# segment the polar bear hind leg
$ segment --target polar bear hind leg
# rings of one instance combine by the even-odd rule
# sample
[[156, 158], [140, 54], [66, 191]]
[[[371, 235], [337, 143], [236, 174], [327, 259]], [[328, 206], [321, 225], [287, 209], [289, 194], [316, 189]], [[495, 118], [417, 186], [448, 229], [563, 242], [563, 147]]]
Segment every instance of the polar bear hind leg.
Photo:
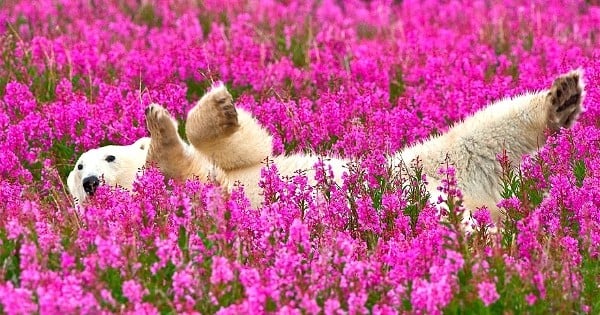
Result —
[[[472, 116], [457, 124], [446, 133], [404, 150], [401, 154], [401, 161], [407, 163], [418, 157], [423, 161], [424, 172], [435, 179], [439, 180], [437, 171], [444, 163], [447, 155], [454, 167], [459, 187], [463, 193], [465, 207], [471, 211], [486, 204], [494, 218], [498, 219], [500, 214], [496, 206], [500, 199], [500, 176], [501, 168], [495, 156], [505, 151], [513, 165], [518, 165], [524, 155], [534, 153], [545, 144], [547, 131], [555, 132], [564, 127], [571, 127], [582, 110], [581, 105], [585, 94], [582, 79], [582, 73], [578, 70], [556, 77], [550, 89], [535, 93], [530, 93], [496, 102], [479, 111]], [[393, 159], [398, 162], [398, 154]]]
[[467, 120], [465, 124], [472, 122], [474, 126], [466, 126], [459, 136], [464, 141], [460, 144], [473, 152], [459, 155], [463, 161], [472, 161], [471, 165], [457, 162], [466, 169], [461, 170], [459, 181], [465, 193], [465, 207], [472, 210], [484, 204], [491, 210], [494, 218], [498, 219], [500, 214], [496, 206], [500, 199], [501, 186], [499, 173], [501, 172], [500, 166], [495, 157], [505, 150], [513, 166], [519, 165], [524, 155], [534, 153], [547, 142], [548, 130], [552, 133], [556, 132], [561, 128], [570, 128], [578, 117], [582, 110], [582, 103], [584, 96], [584, 85], [581, 79], [582, 75], [581, 71], [575, 70], [556, 78], [549, 89], [508, 100], [509, 104], [502, 102], [493, 105], [484, 111], [484, 117], [477, 119], [477, 114], [473, 116], [471, 122]]
[[200, 152], [206, 156], [214, 163], [225, 171], [236, 170], [259, 165], [264, 159], [272, 154], [272, 137], [258, 122], [251, 114], [244, 110], [235, 107], [231, 96], [224, 85], [220, 84], [213, 87], [197, 103], [188, 114], [186, 125], [186, 135], [191, 144]]

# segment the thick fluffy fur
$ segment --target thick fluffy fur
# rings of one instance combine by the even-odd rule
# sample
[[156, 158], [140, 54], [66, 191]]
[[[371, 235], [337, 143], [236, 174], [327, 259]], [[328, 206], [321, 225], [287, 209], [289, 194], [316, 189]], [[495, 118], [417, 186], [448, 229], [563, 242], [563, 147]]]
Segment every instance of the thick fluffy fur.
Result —
[[[434, 195], [439, 184], [438, 171], [448, 157], [456, 170], [458, 184], [463, 193], [465, 206], [470, 209], [486, 205], [497, 216], [496, 204], [500, 199], [499, 165], [495, 156], [505, 150], [512, 161], [517, 165], [524, 154], [532, 153], [545, 144], [547, 131], [556, 131], [564, 127], [568, 128], [575, 122], [582, 109], [581, 104], [585, 94], [581, 71], [577, 70], [558, 77], [548, 90], [505, 99], [492, 104], [456, 125], [444, 134], [408, 148], [389, 157], [389, 162], [395, 165], [408, 165], [417, 156], [430, 180], [429, 189]], [[178, 136], [176, 122], [163, 107], [153, 104], [146, 109], [147, 128], [152, 136], [146, 162], [158, 165], [166, 177], [182, 180], [195, 177], [205, 180], [213, 180], [228, 188], [237, 183], [244, 184], [246, 193], [255, 207], [262, 202], [261, 190], [258, 186], [260, 171], [267, 157], [276, 164], [281, 175], [292, 175], [299, 170], [306, 170], [310, 179], [313, 167], [320, 157], [303, 155], [273, 156], [271, 136], [248, 112], [234, 107], [232, 98], [225, 87], [220, 85], [208, 92], [187, 115], [186, 132], [190, 145]], [[104, 169], [104, 178], [107, 183], [129, 187], [133, 178], [129, 174], [112, 181], [114, 169]], [[327, 158], [339, 183], [348, 161], [335, 158]], [[78, 163], [91, 164], [104, 162], [91, 151], [83, 154]], [[69, 187], [72, 193], [80, 189], [82, 177], [71, 177], [77, 168], [69, 176]], [[116, 152], [113, 146], [97, 149], [101, 153]], [[136, 160], [135, 165], [129, 166], [130, 171], [144, 165]]]
[[[504, 149], [514, 165], [518, 165], [524, 155], [533, 153], [545, 144], [547, 132], [555, 132], [562, 128], [570, 128], [578, 117], [582, 110], [581, 104], [585, 95], [581, 71], [577, 70], [561, 76], [554, 81], [550, 89], [535, 93], [531, 93], [495, 102], [452, 128], [444, 134], [404, 150], [393, 157], [395, 163], [411, 161], [418, 156], [429, 178], [438, 179], [436, 172], [448, 156], [456, 171], [456, 179], [464, 197], [463, 203], [468, 210], [486, 205], [494, 218], [498, 218], [497, 204], [500, 199], [500, 165], [496, 158], [497, 154], [502, 153]], [[433, 192], [435, 187], [439, 186], [439, 182], [435, 180], [429, 183], [429, 191]]]

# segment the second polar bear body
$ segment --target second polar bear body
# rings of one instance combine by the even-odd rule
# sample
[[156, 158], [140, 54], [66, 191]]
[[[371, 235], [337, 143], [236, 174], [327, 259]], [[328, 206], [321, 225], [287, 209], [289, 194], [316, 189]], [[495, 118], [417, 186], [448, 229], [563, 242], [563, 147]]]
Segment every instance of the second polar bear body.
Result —
[[[459, 123], [445, 133], [389, 156], [388, 161], [392, 166], [407, 166], [418, 157], [429, 182], [428, 189], [436, 201], [437, 187], [441, 185], [438, 170], [449, 160], [455, 170], [456, 179], [463, 194], [463, 203], [468, 210], [487, 205], [496, 220], [499, 215], [496, 205], [500, 199], [500, 166], [495, 156], [504, 151], [516, 166], [524, 155], [532, 153], [545, 144], [547, 131], [555, 132], [561, 128], [572, 126], [582, 109], [581, 105], [585, 94], [581, 71], [575, 70], [556, 78], [549, 89], [495, 102]], [[195, 177], [205, 180], [214, 180], [230, 190], [235, 183], [241, 183], [253, 206], [259, 206], [263, 201], [262, 190], [259, 186], [260, 175], [266, 158], [274, 162], [280, 174], [284, 176], [294, 175], [300, 170], [305, 171], [309, 179], [314, 178], [314, 165], [321, 159], [332, 168], [336, 182], [341, 183], [342, 174], [347, 170], [348, 160], [336, 158], [305, 155], [273, 156], [271, 136], [251, 114], [234, 106], [232, 97], [222, 84], [213, 88], [199, 100], [196, 106], [189, 112], [186, 123], [186, 133], [189, 145], [178, 136], [176, 122], [165, 109], [158, 105], [152, 105], [146, 109], [147, 126], [151, 136], [150, 145], [145, 161], [156, 164], [167, 178], [183, 180]], [[89, 178], [108, 174], [86, 174], [86, 164], [98, 164], [83, 157], [92, 155], [84, 153], [69, 176], [68, 185], [72, 194], [81, 201], [95, 192], [95, 186], [89, 186]], [[116, 180], [107, 184], [131, 187], [128, 179], [123, 181]], [[100, 162], [104, 155], [111, 154], [99, 148], [94, 154]], [[136, 150], [134, 154], [147, 154], [142, 150]], [[114, 172], [109, 167], [105, 172]], [[85, 188], [86, 177], [88, 184]]]

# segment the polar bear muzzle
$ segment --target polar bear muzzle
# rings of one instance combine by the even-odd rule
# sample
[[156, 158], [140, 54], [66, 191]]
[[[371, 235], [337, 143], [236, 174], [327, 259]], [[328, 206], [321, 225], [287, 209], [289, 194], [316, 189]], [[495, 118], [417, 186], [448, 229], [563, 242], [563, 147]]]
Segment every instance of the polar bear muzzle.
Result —
[[99, 178], [96, 176], [89, 176], [85, 178], [84, 178], [82, 182], [83, 188], [85, 192], [88, 196], [93, 196], [96, 190], [100, 183]]

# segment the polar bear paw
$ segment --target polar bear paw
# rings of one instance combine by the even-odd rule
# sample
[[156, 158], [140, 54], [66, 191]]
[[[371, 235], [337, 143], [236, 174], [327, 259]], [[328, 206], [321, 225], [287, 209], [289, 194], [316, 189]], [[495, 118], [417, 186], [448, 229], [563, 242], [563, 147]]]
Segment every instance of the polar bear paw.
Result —
[[216, 114], [217, 119], [216, 124], [221, 128], [223, 133], [228, 134], [232, 133], [239, 127], [237, 111], [233, 103], [232, 97], [225, 87], [224, 85], [213, 89], [206, 94], [206, 103], [202, 105], [212, 107], [212, 111]]
[[186, 134], [191, 143], [198, 148], [207, 142], [214, 141], [229, 136], [237, 131], [240, 126], [238, 119], [238, 114], [234, 105], [232, 97], [223, 84], [214, 87], [203, 96], [194, 108], [189, 112], [186, 124]]
[[567, 128], [571, 127], [578, 117], [582, 110], [582, 103], [584, 96], [584, 85], [581, 78], [582, 74], [580, 70], [574, 70], [555, 79], [549, 92], [546, 99], [549, 104], [548, 124], [552, 129], [557, 130], [562, 127]]
[[177, 125], [175, 120], [165, 108], [157, 104], [152, 104], [146, 108], [145, 112], [147, 128], [151, 135], [151, 144], [161, 144], [163, 145], [171, 143], [178, 140]]

